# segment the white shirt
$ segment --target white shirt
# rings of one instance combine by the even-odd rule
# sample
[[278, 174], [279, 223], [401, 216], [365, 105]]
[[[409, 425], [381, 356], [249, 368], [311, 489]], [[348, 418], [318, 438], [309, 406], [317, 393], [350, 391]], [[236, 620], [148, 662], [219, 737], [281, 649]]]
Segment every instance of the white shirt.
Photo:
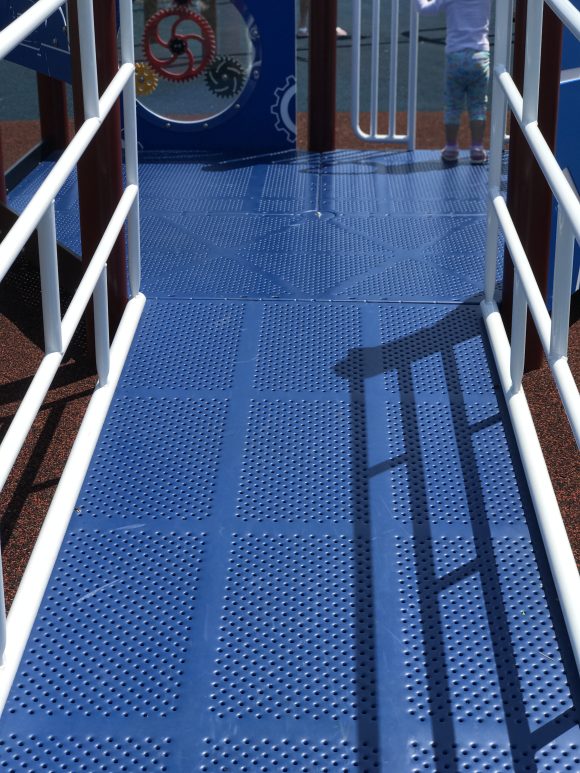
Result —
[[489, 51], [490, 46], [488, 37], [491, 0], [414, 0], [418, 11], [427, 15], [431, 15], [443, 11], [446, 15], [446, 52], [450, 53], [467, 49], [472, 49], [480, 51]]

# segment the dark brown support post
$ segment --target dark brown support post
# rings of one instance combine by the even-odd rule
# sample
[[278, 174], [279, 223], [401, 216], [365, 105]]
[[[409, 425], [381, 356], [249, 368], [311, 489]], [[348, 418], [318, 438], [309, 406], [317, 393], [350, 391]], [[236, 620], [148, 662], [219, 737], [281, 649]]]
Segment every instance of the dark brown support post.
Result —
[[335, 150], [336, 95], [336, 46], [337, 0], [312, 0], [310, 9], [309, 92], [309, 149], [314, 152], [323, 152]]
[[[77, 168], [78, 175], [82, 254], [83, 266], [87, 265], [94, 253], [121, 197], [123, 191], [120, 106], [118, 101], [103, 123], [99, 132], [79, 162]], [[116, 0], [100, 0], [94, 6], [95, 29], [99, 90], [101, 95], [118, 70], [116, 15]], [[108, 281], [109, 311], [111, 335], [115, 332], [127, 302], [128, 297], [124, 239], [122, 233], [114, 246], [108, 264]], [[72, 0], [69, 6], [75, 123], [78, 130], [84, 119], [78, 26], [76, 0]]]
[[68, 115], [65, 83], [37, 72], [37, 85], [41, 135], [42, 140], [46, 145], [47, 154], [55, 151], [64, 149], [68, 144], [69, 138]]
[[217, 35], [217, 5], [216, 0], [206, 0], [205, 6], [202, 12], [205, 17], [212, 27], [214, 31]]
[[5, 168], [3, 154], [3, 149], [2, 128], [0, 124], [0, 203], [6, 204], [7, 200], [5, 178]]
[[[548, 184], [516, 120], [512, 118], [510, 125], [507, 204], [542, 293], [547, 298], [551, 228], [552, 194]], [[549, 7], [544, 6], [538, 124], [550, 148], [554, 151], [556, 136], [562, 49], [562, 24]], [[520, 0], [516, 5], [516, 13], [513, 76], [518, 89], [523, 92], [527, 0]], [[502, 317], [507, 330], [511, 330], [512, 299], [514, 275], [512, 261], [506, 248], [503, 283]], [[535, 327], [528, 314], [525, 371], [534, 370], [542, 365], [543, 350]]]

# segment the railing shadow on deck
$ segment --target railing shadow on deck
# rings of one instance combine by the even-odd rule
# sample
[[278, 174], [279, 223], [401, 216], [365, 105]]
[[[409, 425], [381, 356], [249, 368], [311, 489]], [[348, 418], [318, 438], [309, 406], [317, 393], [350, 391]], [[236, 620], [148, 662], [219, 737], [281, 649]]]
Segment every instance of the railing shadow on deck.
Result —
[[[424, 708], [431, 725], [433, 763], [436, 770], [458, 771], [462, 764], [462, 746], [456, 736], [457, 715], [454, 720], [455, 686], [464, 674], [450, 674], [448, 635], [443, 628], [441, 594], [455, 588], [467, 578], [478, 577], [482, 592], [484, 621], [491, 641], [491, 654], [486, 656], [495, 670], [505, 730], [498, 726], [499, 737], [507, 733], [514, 772], [521, 773], [536, 769], [535, 755], [580, 722], [580, 685], [536, 521], [532, 514], [527, 522], [562, 660], [563, 682], [570, 692], [560, 698], [558, 708], [541, 723], [529, 718], [530, 695], [526, 695], [521, 652], [517, 653], [517, 642], [502, 586], [483, 482], [478, 468], [473, 434], [503, 422], [515, 467], [520, 493], [527, 513], [533, 513], [525, 479], [515, 458], [517, 452], [501, 392], [497, 388], [498, 411], [480, 421], [470, 421], [466, 405], [459, 397], [462, 391], [456, 348], [473, 335], [462, 335], [461, 305], [431, 325], [381, 346], [351, 350], [346, 358], [335, 365], [335, 372], [349, 382], [352, 444], [359, 446], [358, 453], [367, 453], [368, 408], [365, 402], [365, 380], [390, 372], [395, 374], [405, 403], [401, 408], [403, 452], [367, 470], [366, 479], [352, 481], [357, 499], [355, 513], [361, 509], [360, 498], [368, 496], [370, 480], [376, 475], [403, 467], [413, 466], [414, 485], [409, 486], [408, 512], [418, 601], [417, 613], [422, 641], [427, 694]], [[413, 364], [434, 355], [440, 359], [449, 401], [453, 439], [458, 453], [473, 544], [471, 556], [442, 576], [437, 571], [433, 531], [426, 505], [428, 494], [427, 475], [413, 380]], [[361, 576], [358, 589], [359, 631], [367, 630], [362, 616], [368, 615], [368, 597], [377, 591], [363, 584]], [[386, 759], [386, 751], [380, 749], [379, 729], [376, 722], [371, 741], [376, 766]], [[484, 338], [486, 361], [481, 366], [490, 369], [497, 384], [492, 355]], [[364, 674], [358, 685], [359, 700], [369, 688]], [[369, 643], [360, 641], [361, 663], [369, 656]], [[358, 537], [369, 537], [368, 526], [358, 526]], [[369, 748], [368, 728], [365, 724], [365, 742], [359, 737], [360, 745]], [[376, 666], [374, 644], [371, 652]], [[398, 525], [394, 518], [390, 530]], [[480, 623], [474, 620], [474, 632]]]

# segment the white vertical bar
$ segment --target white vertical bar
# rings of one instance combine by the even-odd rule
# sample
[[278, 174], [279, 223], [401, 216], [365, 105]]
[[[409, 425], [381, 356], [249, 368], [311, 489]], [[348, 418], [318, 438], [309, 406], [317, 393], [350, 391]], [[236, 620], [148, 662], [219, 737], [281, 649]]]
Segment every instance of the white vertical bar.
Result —
[[54, 199], [38, 224], [39, 262], [40, 269], [45, 348], [46, 353], [63, 352], [59, 285], [59, 281]]
[[100, 275], [93, 294], [95, 349], [97, 371], [99, 378], [99, 385], [103, 386], [108, 382], [110, 362], [109, 324], [108, 315], [107, 272], [105, 266]]
[[[514, 0], [504, 0], [507, 7], [506, 12], [506, 16], [509, 20], [509, 25], [506, 56], [505, 67], [507, 72], [511, 73], [512, 69], [513, 49], [513, 45], [512, 41], [513, 35], [513, 4]], [[504, 144], [509, 142], [510, 137], [506, 130], [506, 125], [507, 111], [506, 109], [504, 117]]]
[[[126, 175], [127, 185], [138, 185], [139, 181], [138, 168], [138, 153], [135, 82], [133, 77], [124, 88], [123, 95], [124, 144]], [[139, 200], [137, 196], [129, 213], [127, 224], [129, 281], [131, 297], [136, 296], [140, 290], [141, 278]], [[123, 64], [128, 63], [134, 65], [134, 42], [132, 0], [121, 0], [120, 7], [121, 54]]]
[[412, 1], [410, 7], [409, 42], [410, 40], [409, 59], [407, 120], [408, 150], [414, 150], [416, 145], [417, 92], [418, 54], [418, 14]]
[[552, 320], [550, 350], [550, 359], [567, 355], [569, 330], [570, 301], [575, 243], [575, 236], [569, 220], [562, 209], [558, 206], [557, 232], [555, 254], [552, 307]]
[[540, 78], [543, 10], [544, 6], [543, 0], [528, 0], [527, 15], [524, 82], [523, 95], [523, 120], [524, 124], [537, 121], [538, 117], [539, 84]]
[[379, 83], [380, 51], [380, 0], [373, 0], [372, 17], [371, 44], [371, 100], [370, 111], [371, 115], [370, 128], [370, 134], [375, 138], [378, 134]]
[[96, 61], [96, 49], [93, 10], [93, 0], [78, 0], [79, 39], [83, 90], [84, 120], [99, 116], [99, 94]]
[[389, 92], [389, 124], [388, 133], [393, 137], [396, 133], [397, 90], [398, 60], [398, 42], [399, 20], [399, 0], [392, 0], [391, 7], [391, 21], [390, 36], [391, 40], [390, 59]]
[[360, 82], [361, 60], [361, 0], [353, 0], [352, 31], [352, 41], [353, 45], [352, 54], [352, 67], [351, 86], [352, 90], [351, 99], [351, 123], [353, 130], [357, 136], [360, 129]]
[[488, 208], [487, 217], [486, 252], [485, 263], [485, 285], [484, 292], [486, 301], [490, 302], [494, 300], [495, 295], [497, 271], [497, 262], [499, 227], [499, 221], [494, 207], [491, 201]]
[[528, 307], [525, 294], [519, 274], [516, 270], [514, 276], [513, 304], [512, 313], [511, 340], [510, 367], [510, 373], [512, 384], [512, 391], [514, 394], [520, 391], [522, 384], [522, 380], [524, 369], [525, 355], [527, 311]]
[[497, 215], [493, 206], [493, 199], [500, 194], [503, 145], [507, 107], [505, 94], [501, 86], [498, 75], [505, 67], [508, 56], [508, 49], [511, 42], [512, 18], [509, 14], [509, 3], [504, 4], [500, 3], [496, 5], [495, 44], [494, 52], [495, 62], [493, 78], [490, 151], [488, 180], [490, 200], [488, 204], [485, 273], [485, 299], [489, 302], [494, 299], [496, 284], [498, 241], [499, 228]]

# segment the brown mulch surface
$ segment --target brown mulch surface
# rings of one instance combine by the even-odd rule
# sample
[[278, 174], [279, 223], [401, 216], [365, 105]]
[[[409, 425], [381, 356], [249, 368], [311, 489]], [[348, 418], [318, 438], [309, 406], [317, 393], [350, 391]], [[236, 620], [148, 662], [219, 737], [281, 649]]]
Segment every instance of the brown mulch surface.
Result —
[[[426, 149], [441, 148], [444, 144], [444, 135], [442, 119], [442, 114], [438, 112], [421, 112], [417, 114], [416, 139], [416, 147]], [[350, 113], [338, 112], [336, 118], [335, 136], [337, 149], [385, 150], [385, 144], [364, 142], [353, 135], [350, 123]], [[300, 113], [297, 120], [298, 136], [298, 148], [307, 149], [308, 129], [308, 118], [306, 113]], [[458, 140], [461, 147], [469, 148], [469, 128], [467, 118], [464, 114], [460, 128]], [[406, 129], [406, 113], [397, 113], [397, 131], [403, 133]], [[369, 121], [369, 113], [363, 113], [361, 117], [361, 126], [364, 131], [368, 131]], [[386, 120], [388, 116], [384, 114], [379, 122], [379, 131], [386, 133], [387, 127]], [[489, 145], [489, 131], [487, 131], [485, 142]], [[403, 145], [389, 147], [403, 149]]]
[[[0, 499], [0, 534], [2, 539], [6, 600], [10, 605], [47, 510], [92, 392], [95, 382], [92, 368], [84, 354], [84, 340], [82, 330], [66, 356]], [[0, 286], [0, 437], [5, 432], [42, 356], [42, 321], [37, 274], [21, 261], [16, 263]], [[525, 388], [578, 564], [580, 565], [580, 457], [548, 368], [544, 367], [525, 376]], [[2, 123], [5, 166], [9, 167], [39, 140], [38, 122], [13, 121]], [[418, 113], [417, 148], [439, 148], [443, 141], [441, 115], [437, 113]], [[349, 114], [338, 113], [336, 132], [338, 148], [384, 149], [382, 145], [373, 145], [352, 139]], [[580, 321], [570, 329], [570, 363], [576, 379], [580, 381]], [[306, 148], [306, 116], [298, 115], [299, 147]], [[468, 131], [466, 122], [460, 130], [460, 144], [468, 147]]]
[[[86, 348], [84, 331], [81, 327], [72, 342], [4, 489], [0, 494], [0, 530], [7, 607], [11, 603], [53, 495], [95, 385], [96, 379], [84, 353]], [[43, 331], [38, 269], [19, 259], [0, 285], [0, 437], [4, 435], [43, 356]], [[61, 299], [62, 310], [66, 307], [67, 297]]]

